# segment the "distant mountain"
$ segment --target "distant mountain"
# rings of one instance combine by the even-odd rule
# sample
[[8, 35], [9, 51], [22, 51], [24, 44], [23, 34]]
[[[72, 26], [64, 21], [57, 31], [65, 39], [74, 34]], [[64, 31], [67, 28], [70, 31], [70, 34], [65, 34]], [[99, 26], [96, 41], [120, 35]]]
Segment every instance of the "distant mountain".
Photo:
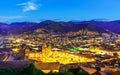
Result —
[[104, 29], [106, 29], [110, 31], [115, 33], [119, 33], [120, 35], [120, 28], [119, 30], [120, 26], [120, 20], [112, 21], [98, 21], [93, 20], [89, 21], [84, 21], [80, 22], [82, 21], [78, 22], [74, 22], [72, 23], [79, 24], [86, 24], [86, 23], [90, 24], [95, 25]]
[[9, 28], [8, 24], [4, 23], [0, 23], [0, 34], [4, 35], [8, 34], [5, 32], [7, 32]]
[[44, 29], [55, 32], [60, 32], [65, 33], [73, 31], [71, 32], [73, 32], [81, 30], [86, 30], [100, 32], [105, 32], [105, 30], [101, 28], [91, 24], [86, 24], [88, 23], [84, 24], [75, 24], [71, 22], [54, 22], [49, 25], [44, 27]]
[[4, 35], [11, 34], [9, 33], [14, 34], [21, 34], [25, 32], [28, 32], [33, 31], [37, 29], [43, 29], [48, 31], [49, 32], [58, 32], [65, 33], [73, 31], [84, 30], [94, 31], [102, 33], [103, 32], [108, 32], [105, 30], [108, 30], [112, 32], [119, 33], [120, 33], [120, 28], [119, 30], [120, 26], [120, 21], [93, 21], [95, 20], [89, 21], [74, 21], [66, 22], [60, 21], [62, 22], [57, 22], [49, 20], [45, 20], [47, 21], [43, 21], [39, 23], [27, 22], [18, 22], [9, 24], [1, 23], [0, 24], [0, 34]]
[[9, 24], [10, 29], [9, 27], [9, 33], [16, 34], [22, 34], [24, 32], [33, 31], [35, 29], [33, 27], [37, 25], [37, 23], [27, 22], [15, 22], [17, 23], [13, 23]]
[[120, 35], [120, 21], [118, 20], [119, 21], [114, 21], [102, 22], [97, 22], [91, 23], [105, 29], [107, 29], [112, 32], [117, 33], [119, 33]]

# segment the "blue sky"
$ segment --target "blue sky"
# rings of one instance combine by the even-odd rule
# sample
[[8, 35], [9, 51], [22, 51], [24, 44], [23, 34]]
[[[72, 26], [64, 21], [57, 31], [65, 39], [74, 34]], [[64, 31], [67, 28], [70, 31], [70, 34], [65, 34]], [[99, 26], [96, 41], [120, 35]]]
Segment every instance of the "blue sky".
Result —
[[120, 0], [1, 0], [0, 3], [0, 22], [12, 22], [27, 21], [31, 21], [38, 22], [42, 20], [48, 20], [46, 19], [53, 20], [60, 20], [64, 21], [77, 20], [84, 20], [101, 19], [118, 20], [120, 19]]

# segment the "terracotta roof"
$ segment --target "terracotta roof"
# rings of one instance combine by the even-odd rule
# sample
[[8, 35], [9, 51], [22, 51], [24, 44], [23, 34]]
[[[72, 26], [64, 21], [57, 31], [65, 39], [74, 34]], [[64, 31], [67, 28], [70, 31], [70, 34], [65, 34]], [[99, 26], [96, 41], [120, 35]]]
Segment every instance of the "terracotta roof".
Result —
[[96, 69], [84, 67], [82, 66], [79, 67], [90, 74], [92, 74], [96, 72]]
[[39, 62], [35, 62], [35, 65], [37, 69], [44, 70], [59, 70], [60, 66], [60, 64], [55, 62], [51, 63], [45, 63]]
[[106, 66], [102, 68], [101, 67], [101, 71], [109, 70], [113, 72], [116, 72], [117, 70], [117, 69], [113, 67]]
[[29, 65], [30, 62], [31, 64], [31, 61], [6, 61], [8, 62], [4, 61], [6, 62], [0, 62], [0, 69], [22, 69]]
[[[108, 70], [114, 73], [115, 72], [117, 72], [116, 68], [108, 67], [110, 66], [104, 66], [106, 67], [102, 67], [100, 72], [99, 73], [103, 75], [107, 75], [103, 72]], [[90, 74], [90, 75], [95, 73], [96, 71], [97, 70], [93, 68], [83, 67], [85, 66], [81, 66], [79, 67]]]

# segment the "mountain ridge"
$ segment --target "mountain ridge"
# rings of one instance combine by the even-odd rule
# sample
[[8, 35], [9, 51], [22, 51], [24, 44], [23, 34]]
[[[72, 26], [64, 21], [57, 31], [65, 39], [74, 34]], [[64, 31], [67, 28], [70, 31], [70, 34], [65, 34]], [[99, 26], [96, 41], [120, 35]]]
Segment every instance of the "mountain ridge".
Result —
[[115, 33], [119, 33], [120, 35], [120, 29], [119, 31], [120, 25], [120, 20], [112, 21], [97, 21], [93, 20], [89, 21], [76, 21], [78, 22], [71, 21], [67, 22], [61, 21], [58, 22], [50, 20], [45, 20], [47, 21], [43, 21], [39, 23], [31, 22], [16, 22], [9, 24], [4, 23], [0, 23], [0, 34], [4, 35], [11, 34], [9, 33], [14, 34], [21, 34], [25, 32], [33, 31], [40, 28], [46, 29], [46, 30], [54, 32], [58, 32], [65, 33], [73, 31], [77, 31], [83, 29], [85, 30], [86, 29], [90, 31], [105, 32], [107, 31], [105, 30], [108, 30]]

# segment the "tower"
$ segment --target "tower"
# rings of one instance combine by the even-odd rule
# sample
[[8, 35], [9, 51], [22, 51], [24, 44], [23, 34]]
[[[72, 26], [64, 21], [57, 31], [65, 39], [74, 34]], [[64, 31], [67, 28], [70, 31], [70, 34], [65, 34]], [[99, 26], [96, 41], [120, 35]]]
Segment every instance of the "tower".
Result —
[[46, 52], [46, 53], [49, 57], [51, 55], [51, 51], [52, 49], [51, 44], [48, 44]]
[[50, 44], [46, 45], [47, 44], [43, 44], [42, 49], [42, 55], [45, 56], [49, 56], [51, 53], [52, 48]]
[[42, 47], [42, 55], [45, 56], [46, 54], [46, 48], [47, 48], [46, 44], [43, 44]]

